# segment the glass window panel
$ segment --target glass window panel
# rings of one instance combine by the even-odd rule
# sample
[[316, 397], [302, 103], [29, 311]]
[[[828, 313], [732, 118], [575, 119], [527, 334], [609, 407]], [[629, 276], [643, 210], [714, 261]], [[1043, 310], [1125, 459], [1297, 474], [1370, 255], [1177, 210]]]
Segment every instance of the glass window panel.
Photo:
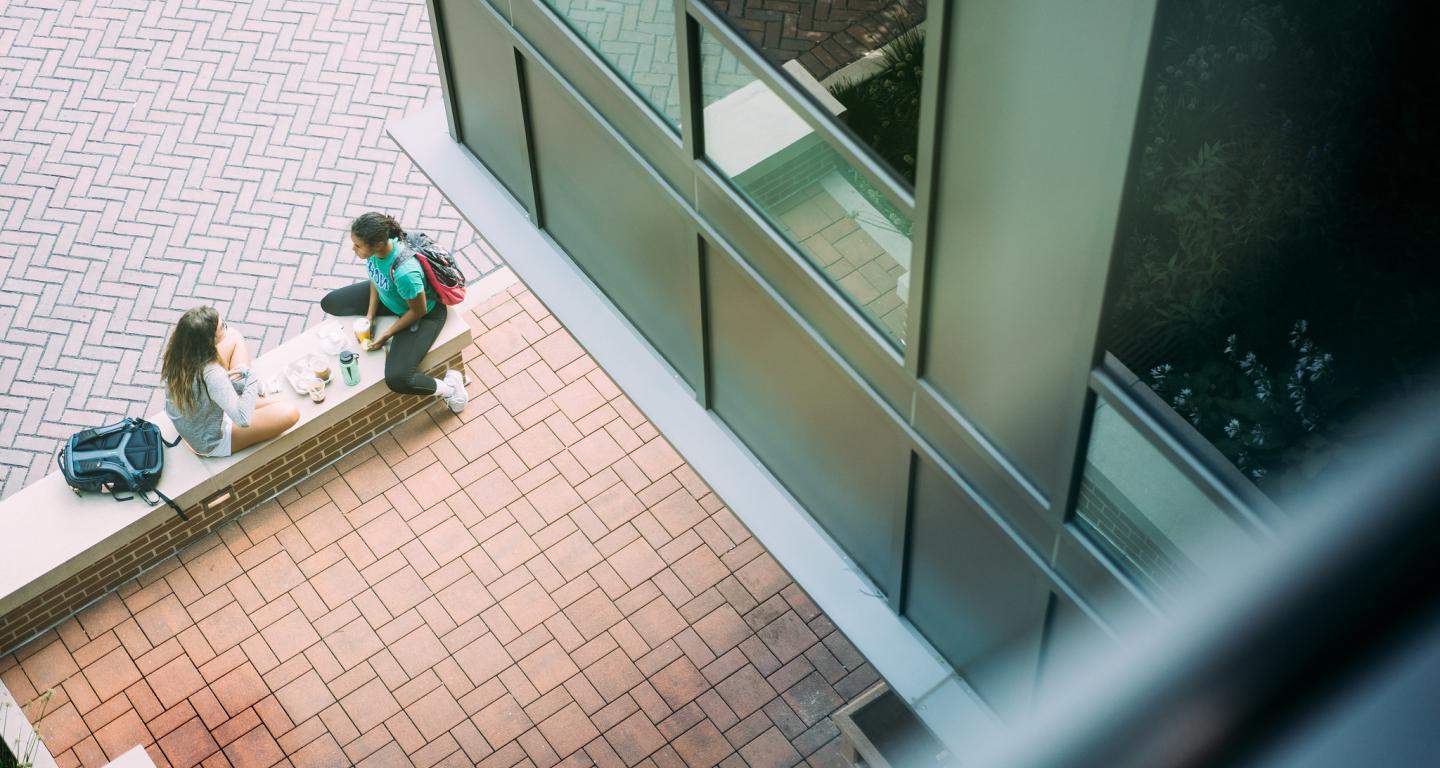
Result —
[[1240, 558], [1256, 551], [1260, 545], [1108, 404], [1098, 398], [1076, 509], [1076, 518], [1087, 535], [1148, 593], [1163, 602], [1186, 585], [1234, 566]]
[[823, 272], [879, 330], [898, 344], [903, 343], [909, 283], [911, 222], [770, 89], [715, 40], [702, 35], [702, 86], [706, 155], [711, 164], [723, 174]]
[[799, 85], [825, 99], [833, 97], [845, 108], [836, 117], [913, 187], [915, 179], [926, 11], [925, 0], [885, 0], [845, 5], [823, 0], [799, 0], [777, 3], [754, 0], [708, 0], [757, 51]]
[[1438, 224], [1434, 174], [1440, 163], [1431, 117], [1415, 105], [1429, 103], [1440, 90], [1440, 68], [1433, 66], [1433, 34], [1420, 6], [1352, 0], [1324, 4], [1162, 1], [1137, 137], [1141, 149], [1118, 229], [1118, 253], [1104, 335], [1107, 348], [1266, 494], [1279, 503], [1346, 462], [1362, 414], [1388, 401], [1440, 386], [1440, 271], [1434, 267]]
[[680, 99], [674, 9], [672, 0], [543, 0], [565, 19], [566, 23], [648, 103], [669, 123], [678, 130], [680, 123]]

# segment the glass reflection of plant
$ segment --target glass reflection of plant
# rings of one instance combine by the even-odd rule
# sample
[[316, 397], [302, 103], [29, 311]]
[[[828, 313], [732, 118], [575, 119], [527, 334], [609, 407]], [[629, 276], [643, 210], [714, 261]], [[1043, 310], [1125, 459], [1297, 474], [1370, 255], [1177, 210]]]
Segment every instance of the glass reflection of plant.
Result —
[[[1372, 403], [1437, 385], [1433, 372], [1440, 335], [1440, 296], [1434, 244], [1440, 240], [1434, 179], [1440, 167], [1430, 119], [1417, 105], [1431, 101], [1440, 84], [1419, 7], [1385, 0], [1348, 0], [1322, 5], [1233, 0], [1166, 0], [1161, 8], [1120, 241], [1114, 302], [1107, 316], [1106, 343], [1133, 371], [1155, 371], [1147, 382], [1241, 469], [1273, 493], [1287, 475], [1301, 481], [1337, 458], [1348, 439], [1350, 421]], [[1297, 316], [1312, 322], [1287, 329]]]
[[859, 209], [853, 209], [845, 211], [845, 216], [860, 225], [868, 225], [883, 231], [899, 234], [908, 238], [910, 233], [907, 228], [903, 230], [890, 218], [882, 215], [875, 215]]
[[1239, 2], [1187, 3], [1163, 43], [1146, 116], [1150, 135], [1140, 155], [1134, 197], [1149, 209], [1137, 211], [1136, 223], [1125, 242], [1126, 281], [1119, 303], [1122, 312], [1147, 318], [1148, 331], [1163, 346], [1210, 342], [1246, 297], [1232, 289], [1235, 279], [1277, 261], [1278, 252], [1316, 210], [1318, 184], [1331, 172], [1325, 160], [1330, 148], [1323, 125], [1299, 129], [1288, 113], [1306, 106], [1270, 96], [1267, 76], [1303, 69], [1316, 53], [1301, 39], [1298, 23], [1274, 5]]
[[[865, 216], [866, 220], [875, 223], [884, 229], [895, 232], [908, 239], [912, 236], [913, 222], [888, 199], [880, 190], [875, 188], [860, 172], [847, 163], [843, 162], [837, 165], [837, 170], [863, 198], [873, 206], [884, 218], [884, 223], [872, 216]], [[857, 217], [859, 211], [852, 211], [847, 214], [853, 219]]]
[[881, 68], [865, 79], [845, 79], [830, 88], [832, 95], [846, 107], [845, 121], [852, 131], [870, 146], [912, 185], [915, 181], [924, 50], [924, 31], [919, 22], [903, 13], [897, 22], [907, 29], [883, 48]]
[[1211, 440], [1220, 451], [1257, 484], [1264, 484], [1271, 472], [1280, 467], [1299, 470], [1298, 474], [1284, 473], [1296, 479], [1311, 480], [1324, 465], [1324, 454], [1331, 438], [1331, 413], [1347, 393], [1336, 383], [1333, 355], [1319, 347], [1309, 336], [1309, 324], [1301, 319], [1292, 326], [1287, 347], [1293, 358], [1278, 378], [1254, 351], [1240, 352], [1239, 339], [1233, 334], [1226, 339], [1223, 358], [1211, 358], [1196, 370], [1180, 371], [1167, 362], [1150, 369], [1148, 383], [1172, 408]]

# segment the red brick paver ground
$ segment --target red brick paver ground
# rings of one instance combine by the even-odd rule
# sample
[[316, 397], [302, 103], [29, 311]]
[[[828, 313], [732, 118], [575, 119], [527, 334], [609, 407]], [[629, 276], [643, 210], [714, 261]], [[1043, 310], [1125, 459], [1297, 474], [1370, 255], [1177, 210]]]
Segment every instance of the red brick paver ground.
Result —
[[144, 744], [158, 765], [305, 766], [774, 766], [835, 764], [837, 731], [827, 716], [878, 678], [872, 668], [531, 294], [518, 288], [490, 302], [473, 321], [478, 339], [467, 355], [474, 399], [459, 418], [440, 407], [426, 412], [127, 585], [0, 662], [0, 678], [22, 703], [53, 686], [55, 695], [39, 728], [62, 765], [98, 766], [136, 744]]

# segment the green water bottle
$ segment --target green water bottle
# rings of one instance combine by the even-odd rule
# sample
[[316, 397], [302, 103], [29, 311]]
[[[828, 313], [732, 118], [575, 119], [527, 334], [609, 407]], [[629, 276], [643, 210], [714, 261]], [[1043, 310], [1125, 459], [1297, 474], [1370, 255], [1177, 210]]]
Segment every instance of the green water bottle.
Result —
[[341, 370], [345, 383], [350, 386], [354, 386], [358, 384], [360, 380], [358, 365], [358, 356], [353, 352], [349, 350], [345, 350], [340, 353], [339, 360]]

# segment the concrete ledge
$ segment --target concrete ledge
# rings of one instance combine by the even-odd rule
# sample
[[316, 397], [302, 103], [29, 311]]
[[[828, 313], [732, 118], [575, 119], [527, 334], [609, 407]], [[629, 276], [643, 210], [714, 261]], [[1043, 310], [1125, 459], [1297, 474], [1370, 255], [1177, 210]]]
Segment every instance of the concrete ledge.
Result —
[[449, 137], [444, 107], [437, 102], [388, 127], [388, 132], [461, 214], [488, 241], [764, 545], [953, 752], [964, 757], [966, 745], [1001, 726], [995, 716], [923, 637], [898, 615], [830, 537], [714, 414], [704, 409], [656, 351], [569, 257], [529, 221], [524, 211], [485, 168]]
[[[316, 405], [284, 385], [277, 397], [298, 406], [301, 422], [280, 437], [221, 459], [198, 457], [183, 444], [166, 451], [166, 465], [160, 488], [198, 521], [196, 525], [183, 524], [168, 505], [149, 505], [138, 498], [121, 503], [99, 494], [76, 495], [57, 471], [0, 502], [0, 563], [0, 649], [7, 649], [75, 612], [125, 579], [138, 573], [200, 535], [339, 458], [344, 453], [433, 402], [423, 398], [400, 400], [383, 385], [384, 353], [361, 353], [360, 384], [351, 388], [341, 381], [336, 363], [325, 402]], [[512, 272], [500, 270], [470, 286], [465, 304], [451, 309], [445, 326], [421, 367], [426, 370], [457, 364], [473, 337], [465, 316], [471, 308], [516, 282]], [[319, 351], [318, 325], [255, 359], [254, 369], [264, 380], [304, 354]], [[105, 574], [88, 573], [111, 558], [132, 556], [137, 542], [155, 542], [142, 560], [108, 567]], [[171, 421], [161, 412], [148, 417], [170, 437], [176, 435]], [[35, 606], [43, 596], [47, 606]]]

